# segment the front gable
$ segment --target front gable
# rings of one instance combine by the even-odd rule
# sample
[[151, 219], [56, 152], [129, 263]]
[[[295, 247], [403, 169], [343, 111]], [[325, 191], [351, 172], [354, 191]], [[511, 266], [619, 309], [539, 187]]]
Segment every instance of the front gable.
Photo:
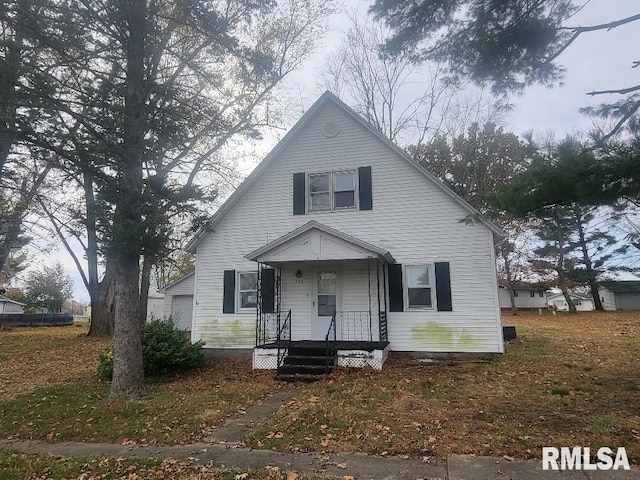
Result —
[[[217, 211], [212, 217], [205, 228], [201, 229], [186, 247], [188, 251], [195, 253], [198, 244], [238, 203], [242, 203], [260, 183], [270, 182], [270, 188], [286, 192], [286, 196], [271, 200], [284, 206], [289, 215], [311, 215], [308, 219], [315, 220], [318, 214], [348, 210], [367, 211], [374, 209], [377, 202], [387, 202], [402, 203], [405, 208], [414, 208], [418, 206], [399, 198], [408, 190], [430, 190], [437, 198], [437, 203], [449, 203], [449, 210], [454, 209], [457, 222], [469, 217], [480, 218], [479, 225], [488, 229], [497, 238], [505, 236], [501, 230], [478, 215], [477, 211], [422, 167], [331, 93], [326, 92], [307, 112]], [[336, 197], [346, 192], [337, 190], [336, 176], [345, 172], [353, 174], [353, 203], [344, 208], [337, 204]], [[326, 191], [312, 192], [313, 179], [323, 175], [327, 177], [329, 186]], [[313, 199], [324, 195], [331, 196], [328, 208], [314, 209]], [[390, 180], [398, 179], [397, 185], [392, 185], [396, 198], [383, 190], [388, 188]], [[251, 202], [262, 202], [270, 194], [265, 195], [261, 193]], [[374, 163], [383, 164], [384, 169], [377, 169]], [[434, 206], [430, 199], [427, 205]]]

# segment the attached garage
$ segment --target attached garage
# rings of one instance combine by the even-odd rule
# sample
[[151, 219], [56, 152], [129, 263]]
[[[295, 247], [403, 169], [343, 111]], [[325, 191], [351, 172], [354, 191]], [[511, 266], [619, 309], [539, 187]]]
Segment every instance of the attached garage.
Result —
[[160, 293], [164, 293], [164, 311], [166, 315], [171, 315], [177, 327], [182, 330], [191, 331], [193, 310], [194, 278], [194, 274], [191, 273], [159, 290]]

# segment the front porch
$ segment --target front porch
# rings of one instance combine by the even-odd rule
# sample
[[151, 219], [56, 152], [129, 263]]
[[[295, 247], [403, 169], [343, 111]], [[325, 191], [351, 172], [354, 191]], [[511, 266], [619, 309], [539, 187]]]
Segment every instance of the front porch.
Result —
[[335, 366], [381, 368], [387, 356], [389, 345], [387, 323], [387, 265], [394, 261], [389, 252], [315, 222], [310, 223], [266, 245], [246, 257], [258, 263], [256, 337], [253, 366], [257, 369], [277, 369], [279, 375], [294, 370], [293, 365], [304, 365], [308, 372], [330, 373]]

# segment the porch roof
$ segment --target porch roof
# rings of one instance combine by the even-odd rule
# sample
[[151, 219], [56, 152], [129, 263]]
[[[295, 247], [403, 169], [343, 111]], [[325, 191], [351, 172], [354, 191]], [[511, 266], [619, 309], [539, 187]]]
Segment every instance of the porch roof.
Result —
[[268, 264], [275, 263], [311, 261], [359, 260], [374, 258], [387, 263], [396, 262], [388, 251], [349, 235], [314, 221], [311, 221], [245, 256], [250, 260]]

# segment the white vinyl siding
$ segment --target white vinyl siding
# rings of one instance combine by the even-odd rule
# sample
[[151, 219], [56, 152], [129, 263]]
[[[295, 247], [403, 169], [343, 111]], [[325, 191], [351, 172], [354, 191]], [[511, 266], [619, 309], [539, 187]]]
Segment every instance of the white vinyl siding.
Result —
[[[251, 271], [257, 267], [245, 255], [313, 220], [389, 251], [397, 262], [406, 265], [431, 264], [442, 261], [450, 263], [453, 312], [438, 312], [436, 308], [388, 313], [390, 349], [398, 351], [451, 352], [503, 352], [492, 232], [483, 224], [470, 225], [458, 222], [469, 214], [459, 203], [338, 107], [328, 102], [312, 119], [227, 212], [197, 247], [197, 290], [193, 339], [202, 338], [210, 348], [252, 348], [255, 342], [255, 316], [236, 313], [222, 315], [222, 279], [224, 270]], [[307, 215], [292, 215], [293, 173], [339, 172], [355, 170], [361, 166], [371, 166], [374, 210], [342, 209], [339, 214], [308, 211]], [[290, 265], [283, 269], [282, 284], [283, 309], [292, 308], [293, 339], [304, 338], [311, 313], [310, 289], [311, 269], [309, 265]], [[366, 263], [348, 274], [346, 264], [341, 270], [343, 286], [349, 284], [349, 274], [362, 280], [354, 292], [343, 292], [343, 310], [368, 310]], [[340, 124], [340, 134], [333, 138], [326, 138], [321, 134], [323, 126], [332, 121]], [[305, 283], [295, 284], [295, 271], [301, 269]], [[375, 294], [372, 299], [372, 312], [378, 308]], [[402, 185], [402, 196], [398, 192], [398, 185]]]

